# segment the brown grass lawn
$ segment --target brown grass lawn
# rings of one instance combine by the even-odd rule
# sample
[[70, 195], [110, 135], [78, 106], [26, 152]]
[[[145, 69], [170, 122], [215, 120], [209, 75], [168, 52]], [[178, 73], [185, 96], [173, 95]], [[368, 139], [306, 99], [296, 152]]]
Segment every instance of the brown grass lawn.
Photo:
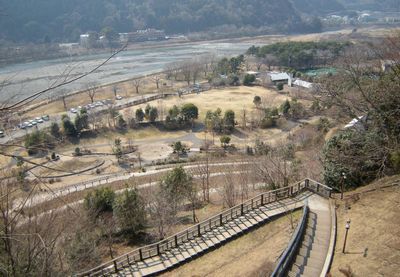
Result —
[[[173, 276], [262, 276], [269, 276], [277, 259], [286, 247], [292, 233], [289, 218], [284, 216], [273, 221], [236, 239], [213, 251], [172, 271], [161, 275], [166, 277]], [[294, 213], [297, 220], [300, 216], [301, 210]]]
[[[400, 276], [400, 176], [399, 175], [380, 180], [372, 184], [347, 194], [344, 201], [337, 200], [337, 215], [338, 229], [336, 247], [332, 267], [332, 272], [333, 276], [343, 276], [340, 270], [351, 270], [355, 276]], [[345, 230], [344, 226], [347, 219], [351, 219], [351, 225], [348, 236], [346, 253], [342, 254]], [[382, 189], [381, 186], [397, 183], [396, 186]], [[370, 192], [364, 192], [372, 189], [377, 189]]]
[[[192, 103], [199, 108], [199, 119], [203, 122], [207, 110], [216, 110], [217, 108], [221, 108], [223, 112], [228, 109], [232, 109], [238, 115], [244, 109], [250, 112], [255, 108], [253, 102], [254, 96], [258, 95], [262, 98], [264, 106], [269, 107], [278, 106], [290, 97], [286, 95], [277, 93], [276, 91], [257, 86], [251, 87], [240, 86], [238, 87], [230, 87], [218, 89], [213, 89], [209, 91], [203, 92], [198, 95], [196, 94], [185, 95], [180, 98], [176, 96], [168, 98], [162, 101], [162, 105], [166, 111], [174, 105], [180, 106], [186, 103]], [[153, 101], [148, 104], [158, 107], [161, 103], [158, 101]], [[144, 108], [147, 104], [139, 106]]]

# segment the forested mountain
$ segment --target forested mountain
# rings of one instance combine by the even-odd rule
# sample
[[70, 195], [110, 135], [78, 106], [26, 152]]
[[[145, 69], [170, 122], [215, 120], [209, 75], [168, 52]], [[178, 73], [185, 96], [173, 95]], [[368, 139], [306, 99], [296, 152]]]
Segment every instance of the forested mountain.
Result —
[[[279, 31], [306, 31], [310, 24], [304, 23], [298, 13], [289, 0], [153, 0], [20, 0], [0, 0], [0, 8], [1, 12], [0, 19], [0, 39], [22, 42], [63, 41], [76, 41], [81, 33], [89, 31], [99, 31], [106, 27], [111, 27], [118, 32], [129, 32], [137, 29], [150, 28], [164, 29], [168, 34], [184, 33], [210, 30], [215, 27], [226, 25], [240, 27], [274, 27]], [[329, 0], [301, 0], [305, 1], [321, 1], [325, 2]]]
[[338, 0], [346, 9], [355, 10], [366, 10], [377, 11], [396, 12], [400, 12], [400, 1], [398, 0]]
[[341, 4], [336, 0], [291, 0], [292, 4], [293, 4], [294, 8], [303, 13], [319, 15], [333, 12], [338, 11], [344, 10], [344, 6]]

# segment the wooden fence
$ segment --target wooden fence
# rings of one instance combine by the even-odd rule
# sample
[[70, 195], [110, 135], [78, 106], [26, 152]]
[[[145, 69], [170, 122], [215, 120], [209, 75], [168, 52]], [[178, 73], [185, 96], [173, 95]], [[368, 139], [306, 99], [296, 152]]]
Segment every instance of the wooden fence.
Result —
[[190, 227], [172, 236], [153, 244], [136, 249], [90, 270], [78, 274], [75, 276], [102, 276], [115, 273], [124, 268], [129, 267], [131, 263], [139, 262], [149, 258], [157, 256], [203, 234], [217, 227], [222, 226], [226, 223], [243, 215], [250, 211], [270, 203], [286, 198], [293, 197], [306, 190], [310, 190], [323, 196], [330, 197], [331, 188], [312, 180], [306, 179], [293, 185], [275, 190], [263, 193], [208, 219]]

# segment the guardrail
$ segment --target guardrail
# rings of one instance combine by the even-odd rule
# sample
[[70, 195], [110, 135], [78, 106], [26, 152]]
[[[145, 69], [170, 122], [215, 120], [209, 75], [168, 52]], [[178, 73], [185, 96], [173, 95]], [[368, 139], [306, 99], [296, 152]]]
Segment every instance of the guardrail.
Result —
[[306, 179], [293, 185], [275, 190], [263, 193], [257, 196], [227, 210], [208, 219], [190, 227], [185, 230], [165, 239], [153, 244], [142, 247], [114, 259], [88, 271], [77, 274], [76, 276], [103, 276], [109, 274], [118, 272], [119, 270], [128, 266], [132, 263], [141, 261], [164, 253], [169, 250], [178, 246], [215, 228], [221, 226], [230, 221], [241, 216], [250, 211], [275, 201], [295, 196], [307, 189], [306, 184]]
[[307, 221], [309, 212], [308, 204], [306, 204], [303, 209], [303, 214], [301, 220], [292, 236], [288, 246], [281, 256], [271, 276], [272, 277], [276, 277], [287, 276], [287, 273], [292, 265], [292, 260], [296, 257], [296, 253], [301, 242], [301, 239], [304, 234], [307, 225]]
[[182, 244], [209, 231], [245, 214], [246, 213], [259, 207], [286, 198], [293, 197], [306, 190], [310, 190], [326, 197], [330, 194], [330, 188], [313, 180], [306, 179], [293, 185], [275, 190], [263, 193], [208, 219], [190, 227], [174, 235], [156, 243], [139, 248], [85, 272], [80, 273], [75, 276], [103, 276], [109, 274], [116, 273], [121, 269], [127, 267], [132, 263], [142, 261], [149, 258], [157, 256]]

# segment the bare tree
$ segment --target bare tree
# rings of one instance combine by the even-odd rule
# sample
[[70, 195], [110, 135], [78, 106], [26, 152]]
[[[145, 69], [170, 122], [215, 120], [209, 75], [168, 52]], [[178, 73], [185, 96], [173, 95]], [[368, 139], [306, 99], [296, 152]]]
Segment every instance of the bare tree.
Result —
[[156, 88], [159, 89], [159, 84], [161, 80], [161, 76], [159, 75], [154, 75], [150, 78], [155, 82], [156, 86]]
[[134, 87], [135, 87], [137, 95], [138, 93], [139, 95], [139, 89], [142, 85], [143, 84], [143, 80], [139, 78], [138, 79], [134, 79], [132, 82]]
[[91, 103], [95, 102], [94, 101], [95, 96], [99, 89], [98, 84], [94, 82], [90, 83], [86, 86], [86, 93], [90, 99]]
[[114, 96], [116, 99], [118, 90], [119, 89], [117, 85], [113, 85], [112, 88], [113, 94], [114, 92]]
[[66, 99], [68, 95], [67, 91], [66, 90], [62, 90], [60, 93], [61, 97], [60, 97], [63, 104], [64, 110], [67, 111], [68, 109]]
[[236, 205], [236, 203], [238, 196], [235, 183], [235, 175], [228, 172], [224, 174], [224, 180], [221, 188], [219, 188], [219, 192], [223, 199], [224, 205], [230, 208]]
[[181, 71], [185, 81], [186, 81], [188, 86], [189, 86], [192, 78], [192, 66], [191, 62], [187, 61], [181, 65]]

